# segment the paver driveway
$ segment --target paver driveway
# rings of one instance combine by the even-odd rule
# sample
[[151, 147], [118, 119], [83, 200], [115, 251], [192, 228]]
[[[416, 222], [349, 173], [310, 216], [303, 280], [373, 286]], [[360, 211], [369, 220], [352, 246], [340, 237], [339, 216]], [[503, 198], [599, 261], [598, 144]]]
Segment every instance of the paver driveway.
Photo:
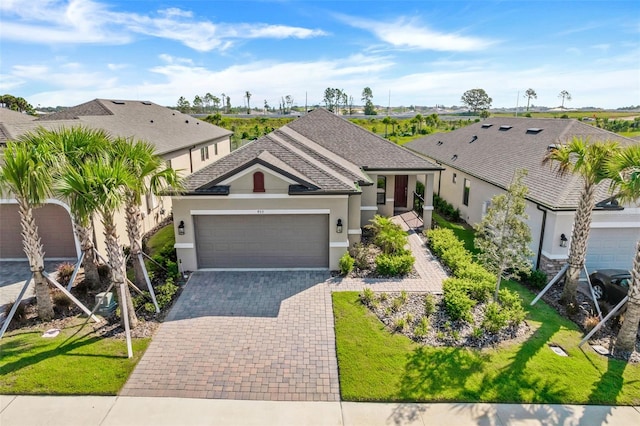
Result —
[[171, 312], [154, 337], [153, 341], [123, 389], [121, 395], [271, 400], [339, 401], [339, 390], [334, 329], [330, 292], [327, 287], [328, 272], [312, 271], [207, 272], [201, 271], [193, 274]]

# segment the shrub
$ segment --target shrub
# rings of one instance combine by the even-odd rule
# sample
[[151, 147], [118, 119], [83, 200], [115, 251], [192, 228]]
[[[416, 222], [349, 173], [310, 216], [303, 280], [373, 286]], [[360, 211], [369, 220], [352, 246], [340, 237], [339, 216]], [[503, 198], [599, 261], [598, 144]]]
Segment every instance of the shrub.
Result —
[[484, 319], [482, 323], [482, 327], [486, 330], [491, 333], [497, 333], [508, 324], [508, 315], [507, 310], [503, 309], [499, 304], [495, 302], [491, 302], [486, 306], [485, 311], [485, 315]]
[[427, 318], [428, 317], [421, 317], [421, 318], [418, 324], [415, 328], [414, 331], [414, 335], [417, 337], [423, 337], [428, 334], [429, 328], [429, 322]]
[[408, 295], [406, 291], [405, 290], [401, 290], [401, 293], [399, 297], [402, 301], [404, 305], [408, 299]]
[[377, 256], [375, 261], [376, 265], [376, 272], [383, 276], [399, 276], [408, 274], [412, 269], [415, 259], [410, 252], [404, 252], [400, 254], [391, 255], [383, 253]]
[[483, 337], [484, 333], [484, 329], [480, 327], [474, 327], [471, 333], [471, 336], [476, 339], [479, 339]]
[[379, 295], [379, 299], [382, 303], [383, 302], [387, 300], [388, 300], [389, 295], [385, 292], [383, 292]]
[[398, 297], [398, 298], [393, 299], [391, 307], [391, 312], [395, 313], [398, 312], [404, 303], [402, 299]]
[[374, 242], [384, 253], [393, 254], [402, 251], [408, 242], [407, 233], [398, 227], [383, 228], [375, 235]]
[[403, 331], [407, 324], [406, 319], [404, 318], [398, 318], [394, 320], [393, 325], [395, 330], [398, 331]]
[[[12, 319], [13, 321], [22, 322], [26, 317], [26, 309], [27, 303], [23, 299], [18, 305]], [[4, 318], [7, 318], [10, 312], [13, 307], [17, 302], [13, 301], [4, 306]]]
[[497, 281], [496, 275], [488, 271], [481, 265], [475, 262], [471, 262], [462, 266], [456, 270], [456, 275], [460, 278], [465, 278], [474, 281], [485, 281], [490, 282], [495, 284]]
[[445, 200], [440, 197], [436, 194], [434, 194], [434, 209], [440, 214], [450, 221], [456, 222], [460, 220], [460, 210], [454, 207], [449, 203]]
[[435, 312], [435, 308], [436, 308], [435, 304], [435, 300], [433, 294], [426, 294], [424, 298], [424, 309], [425, 315], [429, 316]]
[[342, 275], [347, 275], [353, 270], [355, 262], [354, 258], [347, 252], [341, 257], [339, 261], [339, 265], [340, 271]]
[[590, 315], [585, 318], [583, 326], [587, 332], [590, 332], [600, 321], [599, 317], [594, 315]]
[[375, 294], [371, 288], [367, 287], [366, 286], [361, 294], [360, 292], [360, 299], [363, 304], [370, 307], [375, 299]]
[[508, 321], [510, 325], [516, 326], [522, 322], [526, 316], [526, 312], [522, 304], [522, 299], [518, 293], [505, 288], [500, 289], [498, 299], [502, 305], [502, 308], [507, 312]]
[[446, 311], [452, 320], [462, 320], [468, 322], [472, 322], [473, 319], [471, 310], [475, 303], [463, 290], [454, 287], [445, 292], [443, 300]]
[[71, 307], [73, 302], [69, 298], [66, 294], [61, 291], [53, 291], [52, 294], [52, 301], [55, 307], [59, 312], [63, 312], [67, 310]]
[[412, 313], [407, 313], [405, 317], [407, 324], [409, 324], [413, 323], [414, 319], [414, 317]]
[[527, 274], [520, 280], [524, 281], [533, 288], [540, 289], [544, 288], [548, 281], [547, 275], [544, 271], [538, 270], [533, 270]]
[[452, 289], [463, 291], [466, 294], [473, 300], [479, 302], [485, 302], [490, 298], [495, 285], [495, 283], [487, 281], [481, 281], [479, 282], [464, 278], [451, 277], [453, 278], [447, 278], [443, 283], [443, 289], [445, 293]]
[[60, 263], [56, 268], [57, 276], [56, 280], [63, 286], [67, 286], [75, 269], [75, 265], [68, 262]]
[[368, 269], [368, 254], [369, 250], [364, 244], [360, 243], [355, 243], [350, 250], [350, 255], [354, 260], [354, 264], [356, 268], [361, 269]]
[[378, 234], [381, 230], [386, 229], [392, 229], [398, 227], [398, 225], [394, 223], [390, 217], [383, 216], [379, 215], [375, 215], [373, 219], [370, 220], [370, 224], [365, 227], [373, 231], [374, 236]]
[[110, 268], [105, 264], [99, 264], [97, 268], [99, 276], [101, 280], [104, 280], [108, 278], [110, 274]]
[[[155, 292], [156, 299], [159, 309], [162, 310], [171, 304], [172, 301], [179, 288], [174, 282], [174, 278], [167, 278], [165, 283], [156, 287]], [[134, 307], [136, 307], [143, 303], [144, 303], [143, 307], [147, 312], [154, 313], [155, 311], [155, 307], [153, 303], [148, 301], [150, 298], [149, 292], [144, 292], [145, 296], [137, 296], [133, 298]]]

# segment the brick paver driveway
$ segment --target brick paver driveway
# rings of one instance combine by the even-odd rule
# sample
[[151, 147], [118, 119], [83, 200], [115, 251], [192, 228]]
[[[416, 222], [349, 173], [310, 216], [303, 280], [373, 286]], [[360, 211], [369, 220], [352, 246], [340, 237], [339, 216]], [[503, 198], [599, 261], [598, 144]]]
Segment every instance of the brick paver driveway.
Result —
[[209, 272], [201, 271], [193, 274], [167, 319], [161, 326], [148, 349], [123, 389], [121, 395], [271, 400], [339, 401], [339, 390], [334, 329], [330, 292], [325, 284], [329, 273], [312, 271]]

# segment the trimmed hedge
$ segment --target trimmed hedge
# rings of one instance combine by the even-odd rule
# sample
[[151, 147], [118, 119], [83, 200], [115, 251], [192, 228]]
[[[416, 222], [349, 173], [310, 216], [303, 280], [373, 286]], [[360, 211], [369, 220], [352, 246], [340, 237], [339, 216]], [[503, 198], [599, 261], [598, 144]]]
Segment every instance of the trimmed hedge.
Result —
[[399, 276], [408, 274], [412, 269], [415, 259], [413, 255], [409, 252], [404, 253], [388, 254], [383, 253], [377, 256], [375, 260], [377, 273], [384, 276]]
[[[472, 322], [472, 308], [478, 303], [483, 303], [490, 300], [497, 283], [497, 277], [482, 266], [474, 261], [470, 252], [465, 249], [463, 244], [450, 229], [438, 228], [426, 232], [431, 250], [452, 271], [454, 276], [446, 279], [443, 283], [445, 309], [452, 319]], [[524, 320], [525, 312], [522, 306], [522, 300], [518, 294], [507, 289], [500, 289], [498, 298], [499, 303], [492, 302], [488, 303], [485, 309], [485, 318], [481, 326], [488, 331], [496, 333], [506, 326], [518, 324]]]

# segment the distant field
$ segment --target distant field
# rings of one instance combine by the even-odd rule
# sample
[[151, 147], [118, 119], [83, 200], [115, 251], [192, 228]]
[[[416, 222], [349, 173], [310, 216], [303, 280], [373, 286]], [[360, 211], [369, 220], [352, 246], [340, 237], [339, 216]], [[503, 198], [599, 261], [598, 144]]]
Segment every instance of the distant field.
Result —
[[[631, 119], [635, 117], [640, 116], [640, 112], [624, 111], [603, 111], [572, 111], [562, 112], [558, 111], [540, 112], [532, 112], [520, 111], [518, 114], [519, 117], [523, 117], [527, 114], [531, 114], [531, 118], [560, 118], [565, 115], [571, 118], [582, 120], [584, 118], [597, 118], [620, 119], [624, 118]], [[512, 117], [516, 114], [512, 112], [506, 113], [499, 112], [501, 113], [492, 113], [491, 116], [496, 117]]]

